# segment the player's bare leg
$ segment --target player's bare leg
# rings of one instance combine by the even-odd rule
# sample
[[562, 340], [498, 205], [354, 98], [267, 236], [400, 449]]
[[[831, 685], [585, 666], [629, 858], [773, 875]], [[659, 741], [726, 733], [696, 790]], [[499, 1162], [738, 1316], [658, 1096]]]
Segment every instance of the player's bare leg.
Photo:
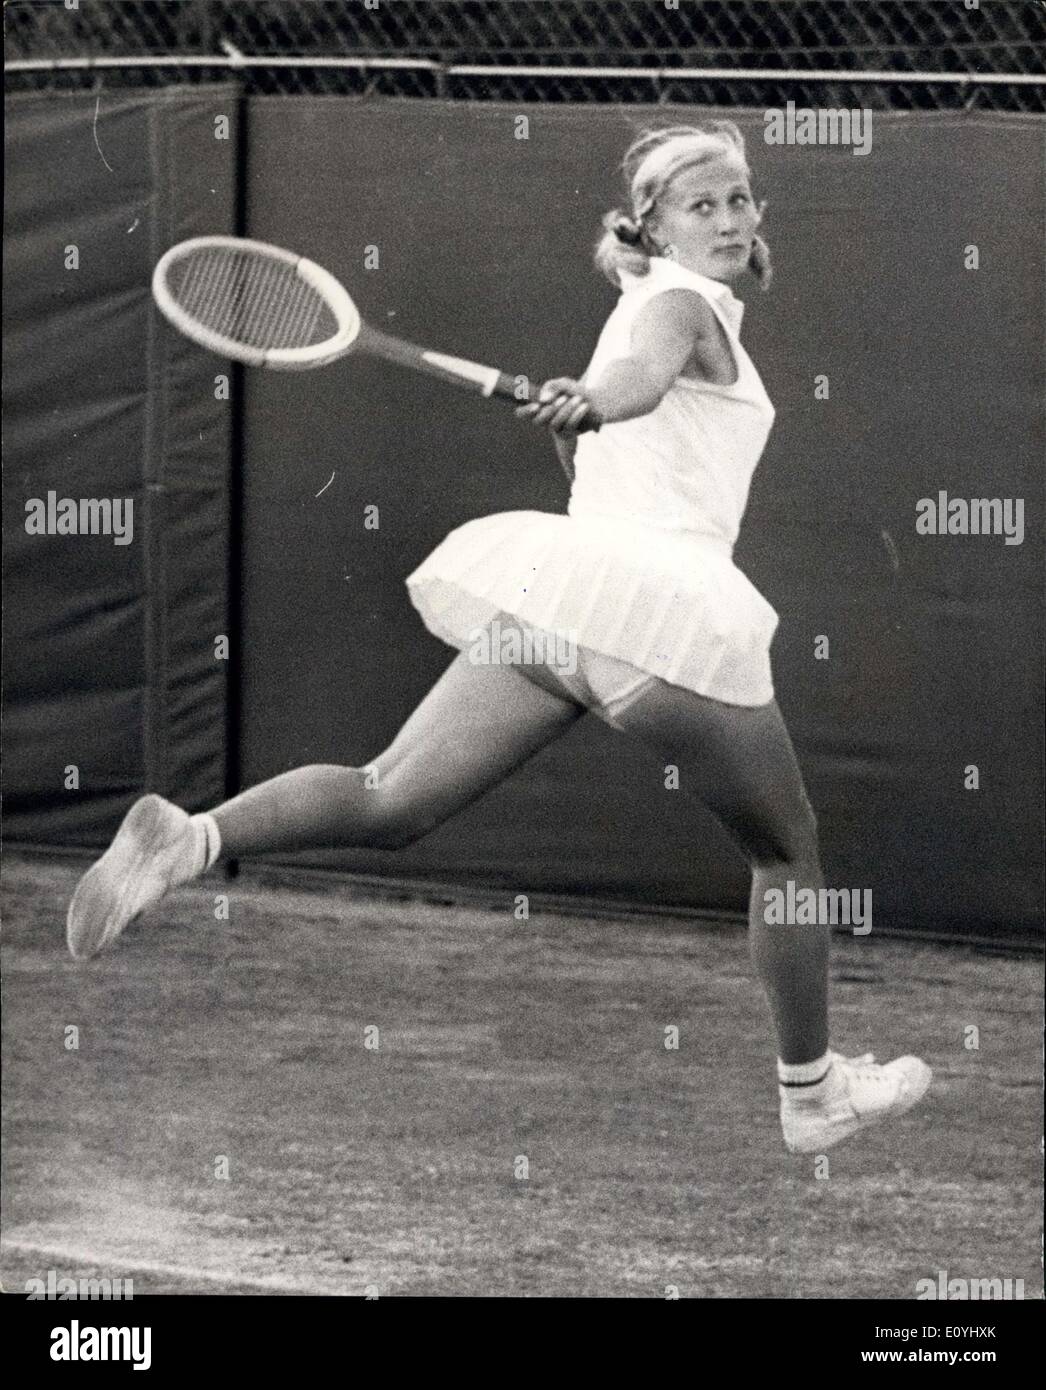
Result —
[[79, 959], [111, 945], [132, 919], [159, 901], [168, 890], [203, 873], [217, 858], [335, 846], [399, 848], [418, 839], [486, 793], [582, 716], [584, 708], [534, 683], [509, 665], [475, 665], [461, 652], [414, 711], [388, 749], [363, 768], [321, 763], [294, 769], [251, 788], [207, 814], [192, 817], [158, 796], [143, 797], [131, 808], [109, 851], [82, 879], [70, 907], [67, 928], [70, 951]]
[[870, 1055], [848, 1060], [828, 1050], [828, 974], [829, 924], [767, 924], [766, 904], [769, 891], [823, 887], [816, 822], [786, 727], [776, 703], [754, 708], [725, 705], [659, 681], [616, 717], [618, 727], [656, 748], [665, 761], [679, 767], [682, 788], [705, 803], [731, 832], [752, 866], [749, 926], [750, 951], [768, 999], [777, 1037], [782, 1123], [788, 1147], [798, 1151], [822, 1150], [868, 1124], [907, 1111], [922, 1098], [931, 1080], [930, 1069], [916, 1057], [904, 1057], [880, 1067]]

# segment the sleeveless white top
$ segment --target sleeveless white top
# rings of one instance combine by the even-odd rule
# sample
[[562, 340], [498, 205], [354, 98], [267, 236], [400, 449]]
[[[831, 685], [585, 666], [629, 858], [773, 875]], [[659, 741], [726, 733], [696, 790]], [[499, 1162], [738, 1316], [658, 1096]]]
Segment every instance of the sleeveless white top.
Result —
[[662, 258], [653, 258], [646, 276], [625, 275], [622, 295], [604, 326], [584, 379], [593, 385], [609, 363], [629, 354], [633, 323], [648, 301], [665, 290], [681, 288], [698, 292], [712, 308], [729, 341], [738, 372], [735, 384], [721, 385], [684, 377], [678, 378], [655, 410], [639, 418], [603, 426], [600, 431], [579, 435], [568, 515], [575, 516], [617, 516], [722, 539], [732, 548], [738, 536], [752, 478], [772, 427], [775, 411], [756, 369], [738, 338], [744, 307], [727, 286]]
[[679, 378], [651, 414], [580, 435], [568, 514], [518, 510], [475, 518], [454, 529], [406, 579], [410, 597], [431, 632], [461, 650], [469, 647], [480, 629], [502, 613], [726, 704], [761, 706], [773, 698], [770, 646], [779, 620], [774, 609], [735, 565], [732, 556], [753, 473], [773, 421], [774, 409], [738, 336], [742, 307], [726, 286], [657, 257], [645, 277], [628, 276], [620, 299], [601, 332], [587, 375], [594, 380], [609, 361], [628, 355], [634, 315], [655, 294], [682, 286], [702, 294], [724, 327], [738, 370], [738, 380], [729, 387]]

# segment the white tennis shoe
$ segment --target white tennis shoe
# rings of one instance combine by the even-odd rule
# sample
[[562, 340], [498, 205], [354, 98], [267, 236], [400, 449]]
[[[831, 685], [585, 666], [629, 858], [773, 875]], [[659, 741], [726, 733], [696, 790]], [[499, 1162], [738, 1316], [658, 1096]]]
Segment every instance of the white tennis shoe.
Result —
[[69, 907], [67, 918], [67, 944], [74, 959], [88, 959], [113, 943], [136, 916], [159, 901], [170, 888], [194, 876], [196, 847], [189, 814], [158, 795], [150, 794], [138, 799], [127, 813], [108, 851], [82, 876]]
[[914, 1107], [926, 1093], [932, 1078], [931, 1067], [915, 1056], [903, 1056], [886, 1064], [876, 1064], [871, 1053], [851, 1059], [830, 1052], [831, 1066], [817, 1097], [804, 1095], [802, 1089], [781, 1087], [781, 1121], [786, 1147], [793, 1152], [820, 1152], [866, 1127], [905, 1113]]

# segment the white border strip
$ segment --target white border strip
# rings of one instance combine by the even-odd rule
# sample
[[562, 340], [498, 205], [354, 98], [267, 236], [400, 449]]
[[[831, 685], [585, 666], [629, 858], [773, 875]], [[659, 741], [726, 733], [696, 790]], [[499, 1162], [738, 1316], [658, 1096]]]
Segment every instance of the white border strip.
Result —
[[278, 56], [266, 57], [233, 55], [164, 55], [155, 57], [88, 57], [17, 60], [5, 63], [4, 72], [176, 67], [241, 68], [276, 68], [386, 70], [404, 69], [435, 72], [445, 76], [475, 76], [569, 78], [636, 78], [661, 81], [682, 80], [738, 80], [776, 82], [836, 82], [914, 84], [1046, 85], [1046, 74], [954, 73], [825, 69], [797, 70], [726, 68], [682, 68], [510, 66], [471, 64], [444, 65], [434, 60], [360, 57], [316, 58]]
[[489, 76], [498, 75], [581, 77], [638, 77], [661, 80], [736, 79], [758, 81], [794, 81], [926, 83], [982, 83], [1031, 85], [1046, 84], [1046, 74], [971, 74], [822, 69], [806, 70], [781, 70], [722, 68], [696, 69], [692, 68], [566, 67], [557, 68], [537, 66], [506, 67], [479, 65], [455, 65], [444, 70], [451, 75]]
[[366, 68], [409, 69], [446, 71], [436, 60], [384, 58], [307, 58], [280, 56], [263, 57], [239, 55], [194, 55], [162, 55], [147, 57], [109, 56], [19, 60], [5, 63], [4, 71], [26, 71], [107, 68], [194, 67], [236, 68], [253, 67]]

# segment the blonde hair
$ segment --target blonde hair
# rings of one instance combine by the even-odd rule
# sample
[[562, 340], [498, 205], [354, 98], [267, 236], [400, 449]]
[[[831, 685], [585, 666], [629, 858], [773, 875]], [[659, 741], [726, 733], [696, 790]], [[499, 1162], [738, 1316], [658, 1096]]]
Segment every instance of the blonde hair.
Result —
[[[683, 170], [728, 155], [738, 155], [750, 179], [743, 134], [731, 120], [711, 120], [699, 126], [675, 126], [644, 132], [628, 149], [622, 163], [631, 202], [631, 212], [616, 207], [602, 219], [603, 232], [595, 248], [595, 264], [616, 287], [620, 285], [620, 271], [642, 276], [649, 272], [650, 258], [660, 253], [649, 232], [648, 219], [675, 176]], [[764, 290], [769, 288], [772, 276], [769, 249], [763, 238], [756, 235], [748, 265]]]

